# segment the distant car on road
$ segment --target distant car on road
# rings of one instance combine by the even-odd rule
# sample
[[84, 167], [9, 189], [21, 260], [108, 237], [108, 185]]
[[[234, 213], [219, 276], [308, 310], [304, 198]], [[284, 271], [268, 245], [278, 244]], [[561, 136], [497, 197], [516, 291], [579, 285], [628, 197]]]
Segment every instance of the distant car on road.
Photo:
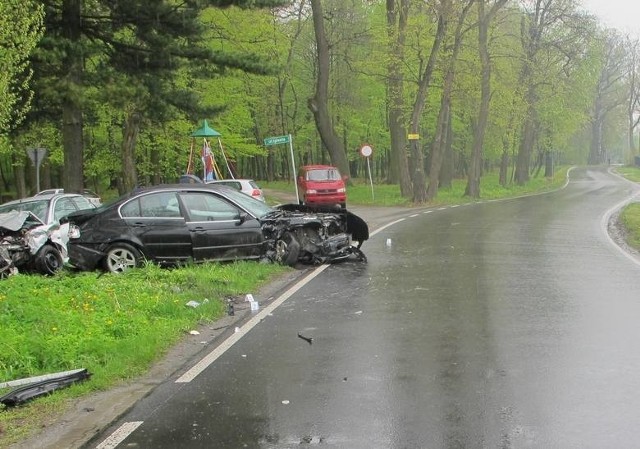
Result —
[[337, 204], [346, 209], [346, 190], [345, 179], [340, 173], [336, 167], [325, 165], [308, 165], [300, 167], [297, 179], [298, 188], [300, 192], [301, 199], [301, 203], [307, 205], [320, 205], [331, 206]]
[[223, 180], [217, 180], [207, 181], [206, 184], [210, 184], [225, 185], [231, 187], [265, 203], [265, 199], [262, 191], [254, 180], [250, 179], [225, 179]]
[[138, 189], [107, 205], [94, 210], [75, 213], [67, 217], [70, 227], [68, 248], [70, 263], [80, 269], [91, 270], [100, 267], [112, 273], [122, 272], [140, 265], [145, 260], [167, 265], [210, 260], [227, 261], [242, 259], [262, 259], [289, 265], [300, 263], [317, 264], [342, 260], [352, 257], [361, 260], [367, 260], [358, 247], [352, 245], [352, 239], [361, 243], [369, 237], [367, 224], [359, 217], [345, 210], [331, 209], [316, 209], [295, 204], [285, 205], [273, 208], [230, 187], [216, 184], [192, 184], [184, 183]]
[[[102, 204], [100, 196], [94, 192], [88, 189], [83, 189], [82, 195], [86, 197], [92, 204], [97, 207]], [[56, 188], [54, 189], [46, 189], [39, 192], [34, 196], [48, 195], [60, 193], [64, 193], [64, 188]]]

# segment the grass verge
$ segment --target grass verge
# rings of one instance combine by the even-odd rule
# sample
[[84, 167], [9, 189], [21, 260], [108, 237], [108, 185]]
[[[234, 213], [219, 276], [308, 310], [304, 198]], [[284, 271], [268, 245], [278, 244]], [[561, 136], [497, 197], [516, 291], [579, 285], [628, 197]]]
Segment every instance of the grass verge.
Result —
[[[144, 374], [154, 362], [189, 331], [201, 324], [214, 321], [226, 313], [226, 298], [251, 292], [289, 269], [280, 265], [251, 262], [239, 262], [227, 264], [205, 264], [165, 270], [151, 264], [119, 275], [99, 275], [95, 273], [73, 273], [65, 271], [52, 278], [35, 275], [16, 275], [0, 281], [0, 380], [10, 380], [86, 367], [92, 374], [91, 380], [21, 406], [0, 411], [0, 447], [5, 447], [27, 436], [42, 426], [43, 422], [64, 407], [65, 401], [96, 391], [107, 389], [115, 383]], [[185, 305], [191, 300], [201, 304], [196, 308]], [[10, 390], [0, 390], [0, 396]]]
[[[547, 178], [543, 176], [533, 177], [524, 187], [513, 184], [502, 187], [499, 183], [499, 176], [497, 172], [488, 172], [483, 175], [480, 188], [482, 199], [495, 199], [511, 197], [554, 190], [563, 185], [566, 179], [568, 167], [559, 167], [552, 178]], [[375, 182], [372, 187], [368, 180], [360, 179], [353, 179], [351, 184], [347, 188], [347, 205], [374, 206], [411, 206], [411, 200], [402, 197], [399, 185]], [[450, 188], [439, 188], [437, 197], [430, 203], [431, 205], [456, 204], [476, 201], [472, 198], [464, 196], [467, 179], [454, 179]], [[287, 192], [295, 196], [295, 188], [291, 182], [285, 181], [276, 181], [272, 182], [260, 181], [260, 185], [265, 188]]]

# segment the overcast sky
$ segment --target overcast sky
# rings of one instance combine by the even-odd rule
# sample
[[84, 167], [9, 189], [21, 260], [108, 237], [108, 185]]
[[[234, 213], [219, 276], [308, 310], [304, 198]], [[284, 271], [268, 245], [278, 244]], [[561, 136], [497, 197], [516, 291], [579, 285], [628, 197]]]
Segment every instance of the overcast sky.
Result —
[[614, 27], [631, 34], [640, 35], [640, 0], [581, 0], [584, 8], [599, 17], [606, 26]]

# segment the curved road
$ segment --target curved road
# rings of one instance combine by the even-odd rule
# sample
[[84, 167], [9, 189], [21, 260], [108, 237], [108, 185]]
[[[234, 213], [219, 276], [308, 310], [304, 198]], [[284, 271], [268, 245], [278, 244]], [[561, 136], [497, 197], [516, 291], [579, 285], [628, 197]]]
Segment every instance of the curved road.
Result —
[[234, 334], [234, 344], [185, 369], [159, 387], [86, 447], [113, 448], [288, 448], [312, 446], [338, 448], [593, 448], [640, 447], [640, 263], [614, 245], [606, 233], [606, 218], [618, 206], [640, 192], [637, 186], [597, 168], [572, 170], [568, 187], [550, 194], [440, 209], [419, 209], [390, 226], [380, 227], [363, 248], [368, 257], [368, 264], [349, 263], [320, 268], [302, 285], [257, 314]]

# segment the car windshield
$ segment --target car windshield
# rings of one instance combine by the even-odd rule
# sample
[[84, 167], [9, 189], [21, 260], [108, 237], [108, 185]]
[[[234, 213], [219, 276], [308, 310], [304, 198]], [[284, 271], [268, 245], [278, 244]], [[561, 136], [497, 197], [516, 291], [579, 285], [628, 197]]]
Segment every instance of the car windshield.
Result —
[[49, 199], [42, 199], [19, 203], [0, 206], [0, 213], [4, 213], [8, 212], [12, 210], [23, 211], [27, 211], [31, 212], [35, 215], [41, 220], [46, 223], [48, 218], [48, 209]]
[[261, 218], [275, 210], [263, 202], [253, 198], [250, 196], [230, 188], [224, 191], [224, 194], [230, 199], [257, 218]]
[[313, 181], [322, 181], [337, 180], [341, 178], [337, 169], [316, 169], [314, 170], [310, 170], [307, 174], [307, 179]]

